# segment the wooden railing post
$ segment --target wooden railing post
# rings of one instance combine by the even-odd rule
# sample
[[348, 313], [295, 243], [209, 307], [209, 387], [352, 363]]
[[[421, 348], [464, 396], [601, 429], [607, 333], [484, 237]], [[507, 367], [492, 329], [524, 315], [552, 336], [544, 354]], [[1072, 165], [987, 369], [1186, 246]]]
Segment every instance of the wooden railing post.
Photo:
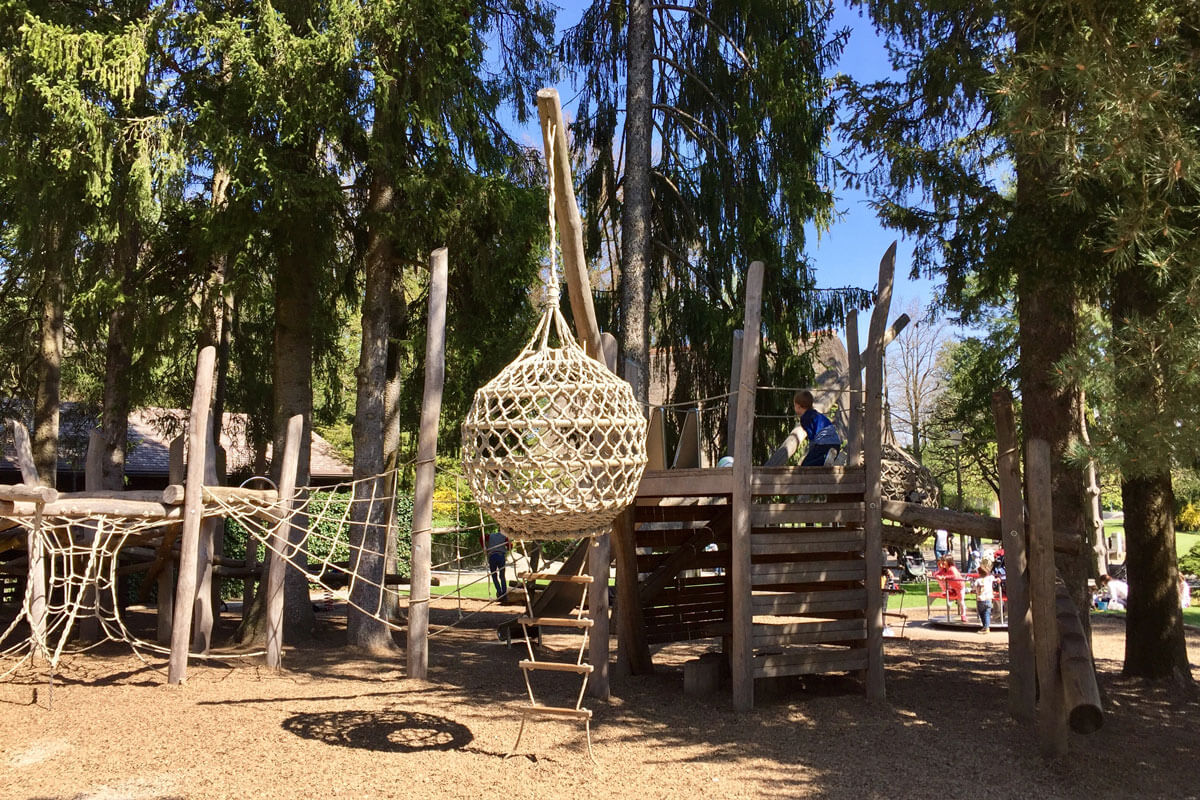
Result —
[[[280, 521], [271, 531], [265, 601], [267, 621], [266, 644], [266, 663], [268, 668], [276, 670], [281, 667], [282, 658], [285, 576], [289, 564], [283, 553], [290, 547], [290, 530], [292, 526], [297, 477], [302, 445], [304, 420], [303, 415], [298, 414], [291, 417], [288, 422], [282, 457], [280, 473], [278, 511]], [[184, 571], [181, 564], [181, 579]]]
[[751, 513], [753, 470], [753, 434], [759, 353], [761, 338], [761, 310], [764, 263], [756, 260], [750, 266], [746, 284], [744, 326], [745, 334], [738, 388], [738, 407], [735, 439], [732, 505], [731, 587], [732, 595], [732, 644], [731, 661], [733, 684], [733, 704], [736, 711], [752, 710], [754, 703], [753, 646], [753, 606], [751, 564]]

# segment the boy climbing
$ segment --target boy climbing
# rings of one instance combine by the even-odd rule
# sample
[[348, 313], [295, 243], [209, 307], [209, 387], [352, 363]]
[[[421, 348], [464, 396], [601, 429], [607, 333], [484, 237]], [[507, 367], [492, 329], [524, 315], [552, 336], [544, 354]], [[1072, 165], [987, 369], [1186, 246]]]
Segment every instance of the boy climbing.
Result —
[[840, 449], [842, 442], [841, 438], [833, 424], [826, 416], [813, 408], [814, 397], [810, 391], [803, 390], [795, 393], [793, 400], [795, 411], [800, 417], [800, 424], [804, 430], [810, 443], [807, 453], [802, 461], [801, 466], [824, 466], [830, 452], [837, 453]]

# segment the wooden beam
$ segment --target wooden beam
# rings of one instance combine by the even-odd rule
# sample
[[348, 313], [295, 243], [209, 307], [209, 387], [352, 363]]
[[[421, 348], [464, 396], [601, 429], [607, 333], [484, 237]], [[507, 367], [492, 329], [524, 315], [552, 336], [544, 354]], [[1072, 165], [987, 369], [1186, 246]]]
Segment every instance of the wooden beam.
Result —
[[617, 603], [616, 607], [618, 644], [618, 666], [629, 674], [641, 675], [654, 673], [654, 666], [650, 655], [638, 592], [638, 574], [633, 515], [633, 507], [625, 509], [616, 519], [612, 531], [612, 548], [617, 566]]
[[[1003, 523], [1001, 518], [925, 506], [902, 501], [882, 500], [883, 518], [909, 526], [945, 530], [987, 540], [1004, 542], [1007, 556], [1008, 537], [1002, 537]], [[1052, 538], [1054, 552], [1077, 554], [1081, 548], [1078, 538], [1056, 531]]]
[[[883, 334], [882, 348], [886, 349], [889, 344], [894, 341], [910, 322], [910, 317], [906, 314], [901, 314]], [[869, 352], [865, 350], [860, 354], [860, 358], [865, 361]], [[848, 348], [848, 352], [854, 352]]]
[[666, 469], [665, 419], [665, 412], [662, 407], [650, 408], [647, 438], [647, 452], [648, 460], [646, 471], [660, 471]]
[[680, 571], [690, 568], [704, 550], [707, 544], [728, 534], [731, 526], [730, 506], [711, 506], [715, 514], [706, 527], [698, 528], [649, 576], [641, 584], [639, 591], [639, 600], [643, 606], [653, 600]]
[[696, 410], [686, 412], [678, 444], [671, 469], [696, 468], [700, 467], [699, 416]]
[[566, 136], [566, 127], [557, 90], [544, 87], [537, 92], [537, 103], [545, 151], [548, 157], [553, 154], [553, 163], [550, 171], [554, 178], [555, 212], [571, 309], [580, 341], [589, 356], [603, 361], [602, 346], [591, 293], [583, 242], [582, 221], [573, 187], [569, 147]]
[[0, 484], [0, 501], [15, 503], [24, 503], [47, 504], [55, 502], [59, 496], [58, 492], [53, 488], [32, 484], [22, 484], [12, 485]]
[[883, 381], [883, 362], [886, 320], [889, 313], [893, 286], [896, 245], [894, 241], [884, 255], [880, 263], [875, 307], [870, 322], [866, 360], [864, 432], [863, 446], [866, 489], [864, 495], [867, 511], [864, 527], [865, 541], [867, 647], [866, 694], [872, 700], [883, 700], [886, 696], [882, 641], [883, 622], [882, 569], [882, 452], [885, 421], [883, 415], [884, 388]]
[[863, 413], [864, 403], [863, 390], [862, 361], [860, 356], [857, 320], [857, 311], [851, 310], [847, 315], [846, 326], [849, 379], [850, 406], [846, 464], [855, 468], [863, 465]]
[[[223, 527], [223, 519], [213, 517], [205, 517], [201, 509], [202, 520], [199, 538], [196, 584], [196, 599], [194, 608], [192, 652], [206, 655], [210, 649], [216, 607], [219, 597], [214, 597], [213, 557], [217, 551], [216, 542], [219, 528]], [[203, 452], [203, 483], [211, 485], [217, 483], [216, 459], [213, 432], [213, 416], [210, 408], [205, 425], [205, 446]], [[201, 488], [201, 503], [203, 503], [203, 484]], [[193, 456], [189, 449], [189, 459]]]
[[1018, 721], [1028, 724], [1034, 723], [1036, 704], [1036, 671], [1028, 586], [1028, 563], [1026, 545], [1024, 503], [1021, 487], [1020, 451], [1017, 439], [1012, 393], [1006, 389], [994, 391], [991, 401], [997, 434], [997, 460], [1002, 539], [1005, 556], [1005, 590], [1007, 597], [1009, 672], [1009, 712]]
[[203, 454], [207, 446], [205, 436], [211, 401], [216, 353], [214, 346], [202, 348], [198, 356], [188, 434], [189, 462], [187, 468], [188, 499], [183, 508], [183, 526], [179, 573], [174, 609], [168, 676], [169, 684], [180, 684], [186, 680], [190, 629], [195, 599], [202, 503], [200, 488], [203, 484], [204, 466]]
[[[291, 417], [288, 422], [281, 464], [279, 487], [280, 501], [278, 515], [281, 521], [275, 526], [271, 533], [268, 557], [268, 571], [265, 600], [267, 621], [266, 650], [266, 664], [270, 669], [279, 670], [282, 662], [285, 573], [289, 565], [283, 554], [289, 546], [299, 462], [302, 446], [304, 419], [300, 413]], [[189, 494], [193, 496], [200, 494], [199, 490], [192, 492], [189, 487]]]
[[1058, 636], [1059, 670], [1062, 678], [1063, 702], [1070, 730], [1082, 734], [1091, 734], [1102, 728], [1104, 717], [1092, 654], [1078, 614], [1065, 583], [1062, 579], [1057, 579], [1055, 585], [1056, 622]]
[[736, 440], [738, 397], [737, 387], [740, 378], [741, 362], [744, 338], [744, 332], [737, 328], [732, 335], [732, 361], [730, 382], [729, 386], [726, 454], [732, 456]]
[[731, 659], [734, 709], [741, 711], [752, 710], [754, 703], [753, 631], [753, 616], [751, 562], [751, 492], [754, 419], [760, 343], [762, 291], [764, 263], [756, 260], [750, 266], [746, 284], [744, 323], [745, 336], [738, 385], [738, 404], [733, 473], [732, 500], [732, 551], [731, 558], [732, 610]]
[[1058, 654], [1058, 634], [1056, 616], [1051, 487], [1051, 447], [1046, 440], [1032, 439], [1026, 442], [1026, 491], [1029, 514], [1029, 544], [1030, 597], [1033, 617], [1038, 692], [1037, 721], [1036, 726], [1039, 749], [1044, 756], [1059, 757], [1067, 754], [1067, 724], [1062, 702], [1062, 690]]
[[17, 464], [22, 477], [22, 483], [28, 486], [35, 486], [40, 485], [36, 465], [33, 458], [31, 442], [28, 432], [23, 423], [15, 419], [7, 419], [7, 423], [13, 436]]
[[781, 445], [777, 447], [764, 466], [773, 467], [783, 466], [787, 464], [799, 448], [800, 444], [807, 438], [807, 434], [801, 425], [797, 425], [792, 430]]
[[408, 611], [407, 654], [407, 677], [424, 680], [428, 677], [428, 635], [431, 574], [431, 536], [438, 433], [445, 372], [445, 338], [448, 266], [447, 248], [433, 250], [430, 262], [431, 281], [429, 295], [423, 395], [420, 418], [413, 512], [410, 597]]

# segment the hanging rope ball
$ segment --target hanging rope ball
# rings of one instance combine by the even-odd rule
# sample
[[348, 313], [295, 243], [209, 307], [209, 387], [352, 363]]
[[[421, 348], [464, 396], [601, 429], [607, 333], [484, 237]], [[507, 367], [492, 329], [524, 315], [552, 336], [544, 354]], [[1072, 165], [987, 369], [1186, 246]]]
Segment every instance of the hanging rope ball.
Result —
[[[518, 540], [573, 539], [605, 534], [616, 516], [634, 500], [646, 462], [646, 421], [628, 383], [588, 356], [572, 337], [556, 302], [550, 302], [531, 340], [514, 361], [477, 392], [463, 426], [464, 470], [477, 503], [498, 522], [508, 537]], [[556, 333], [560, 346], [550, 345], [551, 335]]]

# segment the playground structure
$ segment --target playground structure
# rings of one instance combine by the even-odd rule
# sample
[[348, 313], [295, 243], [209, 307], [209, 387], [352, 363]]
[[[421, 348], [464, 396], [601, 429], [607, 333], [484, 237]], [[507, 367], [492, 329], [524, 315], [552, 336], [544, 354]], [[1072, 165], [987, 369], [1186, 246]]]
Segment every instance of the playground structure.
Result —
[[[997, 397], [1002, 492], [1000, 520], [947, 511], [884, 496], [885, 447], [883, 351], [902, 324], [887, 326], [896, 246], [881, 260], [877, 299], [861, 356], [855, 314], [847, 316], [846, 465], [812, 468], [753, 465], [752, 445], [760, 340], [746, 334], [731, 382], [730, 468], [666, 467], [661, 420], [650, 419], [649, 462], [631, 505], [580, 550], [578, 574], [531, 574], [523, 578], [552, 580], [586, 600], [588, 625], [577, 666], [592, 679], [584, 686], [593, 697], [609, 696], [609, 566], [615, 559], [618, 605], [614, 617], [621, 658], [635, 673], [651, 669], [650, 645], [719, 637], [730, 662], [734, 708], [752, 709], [756, 679], [836, 671], [861, 673], [868, 698], [884, 699], [882, 570], [885, 522], [897, 524], [893, 536], [933, 526], [1005, 542], [1009, 568], [1010, 708], [1023, 721], [1036, 717], [1045, 751], [1064, 752], [1066, 725], [1086, 733], [1102, 723], [1088, 648], [1069, 600], [1055, 585], [1045, 443], [1027, 442], [1029, 498], [1022, 495], [1011, 407]], [[0, 488], [0, 517], [18, 526], [0, 534], [27, 554], [7, 563], [27, 576], [21, 617], [30, 629], [28, 656], [53, 661], [77, 623], [94, 616], [110, 638], [121, 638], [115, 592], [118, 551], [145, 547], [159, 591], [159, 628], [170, 641], [169, 682], [185, 681], [188, 658], [211, 649], [214, 569], [225, 565], [214, 555], [213, 538], [223, 516], [239, 519], [270, 554], [265, 586], [268, 667], [282, 665], [283, 576], [304, 554], [306, 493], [295, 485], [301, 419], [290, 420], [277, 489], [255, 490], [216, 486], [209, 423], [213, 351], [199, 354], [184, 472], [181, 441], [172, 486], [156, 497], [128, 492], [59, 493], [38, 484], [26, 435], [14, 424], [24, 485]], [[432, 483], [438, 412], [445, 291], [445, 250], [435, 257], [413, 530], [412, 568], [407, 624], [409, 677], [427, 675]], [[601, 361], [611, 350], [598, 332], [582, 257], [582, 238], [557, 94], [543, 90], [538, 104], [552, 160], [555, 209], [576, 330], [590, 357]], [[357, 564], [386, 554], [360, 545], [345, 568], [323, 563], [317, 583], [336, 575], [350, 583], [351, 602], [362, 611], [398, 628], [388, 611], [386, 579], [368, 579]], [[395, 504], [384, 475], [353, 483], [356, 505], [340, 521], [361, 531], [390, 524], [379, 510]], [[760, 331], [763, 263], [749, 267], [743, 331]], [[795, 431], [770, 459], [784, 464], [802, 442]], [[522, 625], [545, 621], [532, 600]], [[168, 569], [178, 542], [178, 581]], [[1035, 705], [1034, 676], [1042, 690]]]

